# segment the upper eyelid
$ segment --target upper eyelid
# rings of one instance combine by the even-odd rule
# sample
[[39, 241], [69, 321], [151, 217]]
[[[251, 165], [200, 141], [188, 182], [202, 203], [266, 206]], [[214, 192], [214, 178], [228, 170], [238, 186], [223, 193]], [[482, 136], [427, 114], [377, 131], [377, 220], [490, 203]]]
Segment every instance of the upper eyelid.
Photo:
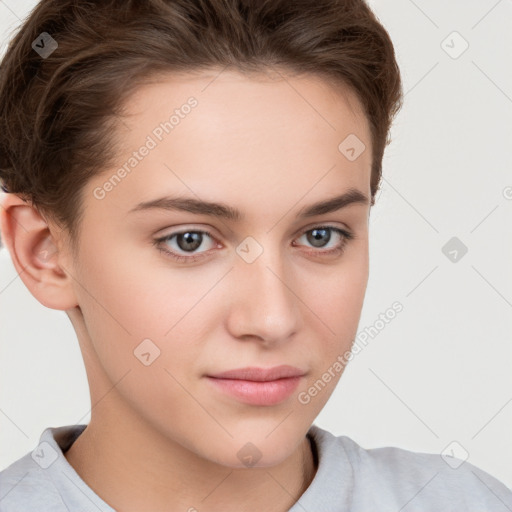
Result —
[[[215, 229], [206, 228], [202, 227], [197, 227], [192, 224], [184, 228], [176, 228], [176, 231], [171, 231], [166, 234], [158, 236], [157, 238], [168, 238], [174, 235], [180, 234], [191, 231], [192, 232], [198, 232], [205, 233], [215, 238], [220, 238], [215, 235]], [[323, 223], [320, 221], [315, 222], [317, 223], [312, 223], [300, 229], [295, 232], [295, 236], [299, 236], [311, 230], [320, 228], [324, 227], [326, 228], [339, 229], [350, 233], [353, 231], [347, 226], [342, 226], [333, 224], [328, 221]], [[230, 235], [232, 232], [230, 229]]]
[[[186, 227], [181, 229], [177, 228], [176, 231], [171, 231], [163, 235], [158, 236], [157, 239], [164, 238], [169, 238], [175, 235], [182, 234], [189, 232], [199, 232], [205, 234], [207, 234], [213, 238], [219, 238], [214, 234], [214, 230], [207, 228], [196, 227], [192, 226]], [[339, 229], [343, 231], [351, 232], [351, 228], [331, 224], [330, 222], [323, 223], [314, 223], [302, 228], [296, 232], [298, 237], [303, 234], [314, 229], [326, 228]]]

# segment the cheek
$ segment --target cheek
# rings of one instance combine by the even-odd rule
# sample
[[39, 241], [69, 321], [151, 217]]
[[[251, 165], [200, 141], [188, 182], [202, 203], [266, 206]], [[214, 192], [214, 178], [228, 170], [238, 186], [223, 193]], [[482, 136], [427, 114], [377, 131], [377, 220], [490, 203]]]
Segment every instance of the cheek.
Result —
[[346, 261], [332, 272], [329, 278], [317, 281], [318, 285], [309, 289], [308, 305], [313, 314], [307, 316], [309, 324], [308, 332], [314, 333], [308, 352], [303, 354], [312, 362], [312, 374], [298, 394], [299, 412], [316, 417], [324, 407], [339, 381], [349, 360], [351, 346], [356, 335], [362, 309], [368, 276], [368, 260], [363, 251], [352, 261]]
[[307, 288], [308, 305], [312, 312], [317, 314], [310, 317], [317, 325], [322, 326], [324, 345], [325, 350], [322, 356], [324, 360], [332, 359], [349, 349], [356, 334], [364, 301], [368, 277], [368, 256], [364, 248], [366, 244], [361, 244], [361, 251], [355, 251], [338, 266], [334, 267], [330, 270], [326, 270], [324, 275], [317, 281], [317, 285]]
[[130, 250], [124, 251], [115, 249], [121, 245], [106, 242], [100, 256], [92, 251], [82, 253], [83, 269], [78, 288], [79, 301], [92, 345], [113, 379], [129, 368], [137, 368], [141, 365], [134, 351], [143, 350], [158, 355], [153, 365], [167, 368], [171, 371], [179, 370], [191, 360], [201, 348], [194, 340], [202, 340], [206, 324], [210, 325], [209, 319], [217, 313], [213, 306], [221, 303], [209, 291], [219, 278], [216, 274], [180, 269], [167, 265], [164, 258], [153, 248], [143, 251]]
[[191, 280], [174, 269], [166, 273], [160, 264], [105, 249], [100, 257], [83, 254], [84, 262], [79, 297], [79, 301], [86, 326], [88, 343], [97, 356], [96, 363], [106, 375], [112, 384], [119, 382], [116, 387], [125, 400], [141, 413], [150, 415], [152, 411], [161, 411], [171, 403], [189, 399], [179, 384], [189, 378], [201, 349], [201, 343], [193, 341], [202, 339], [203, 326], [193, 314], [196, 309], [200, 312], [200, 318], [207, 322], [206, 312], [200, 303], [194, 308], [199, 298], [207, 291], [206, 284], [197, 288], [191, 287]]
[[369, 271], [369, 261], [366, 240], [360, 240], [354, 247], [342, 256], [339, 263], [330, 267], [318, 268], [315, 272], [318, 277], [312, 281], [313, 275], [309, 274], [310, 283], [317, 283], [307, 288], [310, 298], [316, 303], [316, 310], [324, 312], [333, 323], [350, 324], [358, 321], [366, 290]]
[[124, 337], [131, 337], [134, 342], [141, 337], [147, 337], [151, 334], [161, 338], [178, 319], [183, 302], [183, 296], [190, 288], [183, 277], [175, 270], [170, 269], [166, 272], [165, 264], [155, 248], [149, 246], [143, 250], [127, 243], [123, 238], [116, 240], [106, 236], [101, 241], [95, 240], [101, 248], [99, 252], [90, 250], [81, 255], [83, 270], [81, 280], [86, 288], [86, 293], [81, 293], [82, 299], [94, 308], [94, 314], [100, 316], [109, 330], [118, 330], [124, 333]]

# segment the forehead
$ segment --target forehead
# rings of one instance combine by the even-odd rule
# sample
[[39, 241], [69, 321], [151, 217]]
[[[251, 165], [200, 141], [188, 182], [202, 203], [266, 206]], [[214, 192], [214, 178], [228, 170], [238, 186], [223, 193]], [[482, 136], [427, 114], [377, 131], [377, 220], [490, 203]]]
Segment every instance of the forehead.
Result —
[[[236, 127], [235, 122], [243, 120], [248, 124], [252, 118], [256, 122], [263, 116], [272, 121], [282, 114], [282, 125], [292, 129], [286, 122], [290, 119], [316, 123], [319, 128], [329, 127], [334, 131], [338, 130], [340, 121], [365, 135], [369, 127], [360, 102], [353, 90], [344, 84], [320, 76], [308, 74], [288, 75], [284, 72], [273, 70], [254, 72], [244, 72], [212, 68], [207, 71], [194, 71], [155, 75], [128, 97], [124, 104], [124, 113], [127, 117], [123, 125], [128, 128], [131, 119], [138, 124], [145, 119], [161, 118], [179, 108], [193, 95], [200, 104], [204, 117], [208, 117], [208, 126], [214, 126], [216, 120], [223, 121], [222, 129], [229, 132], [229, 127]], [[275, 123], [268, 128], [276, 128]]]
[[[89, 190], [111, 182], [101, 208], [107, 208], [109, 203], [126, 212], [140, 201], [155, 199], [165, 193], [195, 195], [207, 200], [242, 201], [247, 208], [251, 203], [251, 196], [273, 198], [283, 207], [299, 201], [300, 197], [309, 194], [312, 203], [319, 195], [323, 200], [334, 187], [339, 192], [356, 187], [368, 195], [371, 164], [371, 142], [368, 122], [354, 93], [349, 88], [335, 87], [321, 78], [308, 75], [290, 77], [281, 73], [243, 75], [237, 71], [219, 71], [187, 73], [160, 76], [137, 90], [125, 103], [123, 120], [117, 131], [120, 151], [117, 167], [107, 170], [90, 182]], [[340, 150], [340, 144], [349, 137], [355, 136], [366, 148], [356, 160], [351, 162]]]

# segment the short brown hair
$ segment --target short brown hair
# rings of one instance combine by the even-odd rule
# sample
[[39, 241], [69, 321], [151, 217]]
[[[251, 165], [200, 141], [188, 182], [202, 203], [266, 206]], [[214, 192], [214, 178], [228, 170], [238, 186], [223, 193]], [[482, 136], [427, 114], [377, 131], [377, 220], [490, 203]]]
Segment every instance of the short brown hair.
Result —
[[[33, 204], [41, 214], [66, 229], [75, 249], [83, 205], [81, 191], [88, 180], [115, 163], [115, 120], [124, 102], [135, 88], [161, 73], [195, 71], [221, 66], [242, 71], [263, 71], [275, 66], [295, 73], [318, 75], [334, 83], [347, 85], [357, 95], [369, 122], [372, 138], [372, 160], [371, 183], [372, 204], [380, 184], [384, 149], [390, 141], [389, 132], [393, 118], [403, 104], [402, 83], [392, 43], [388, 34], [364, 0], [108, 0], [42, 0], [34, 9], [10, 43], [0, 67], [0, 177], [7, 189]], [[45, 31], [59, 44], [55, 51], [44, 59], [32, 46]]]

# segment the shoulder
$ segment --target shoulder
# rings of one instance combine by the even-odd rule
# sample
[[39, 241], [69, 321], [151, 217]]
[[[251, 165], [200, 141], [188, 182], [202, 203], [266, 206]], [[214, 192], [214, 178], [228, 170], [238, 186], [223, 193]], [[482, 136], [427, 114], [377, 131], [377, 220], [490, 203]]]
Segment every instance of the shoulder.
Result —
[[50, 512], [60, 512], [63, 508], [63, 504], [59, 496], [59, 493], [45, 472], [33, 459], [31, 453], [28, 453], [0, 472], [0, 512], [15, 512], [37, 510], [43, 506], [45, 511]]
[[512, 512], [512, 490], [495, 478], [467, 461], [444, 457], [439, 454], [419, 453], [395, 447], [365, 449], [347, 436], [336, 436], [328, 432], [317, 428], [316, 433], [318, 437], [330, 453], [337, 453], [339, 458], [341, 449], [350, 465], [352, 473], [352, 494], [355, 505], [359, 502], [366, 507], [371, 506], [379, 510], [401, 510], [405, 512], [425, 510], [507, 512]]
[[27, 453], [0, 472], [0, 512], [27, 512], [39, 510], [46, 512], [68, 512], [72, 510], [89, 510], [91, 503], [96, 505], [94, 510], [113, 510], [106, 507], [100, 508], [101, 500], [90, 491], [64, 457], [63, 453], [81, 433], [87, 425], [70, 425], [61, 427], [48, 427], [42, 433], [38, 444], [32, 451]]

